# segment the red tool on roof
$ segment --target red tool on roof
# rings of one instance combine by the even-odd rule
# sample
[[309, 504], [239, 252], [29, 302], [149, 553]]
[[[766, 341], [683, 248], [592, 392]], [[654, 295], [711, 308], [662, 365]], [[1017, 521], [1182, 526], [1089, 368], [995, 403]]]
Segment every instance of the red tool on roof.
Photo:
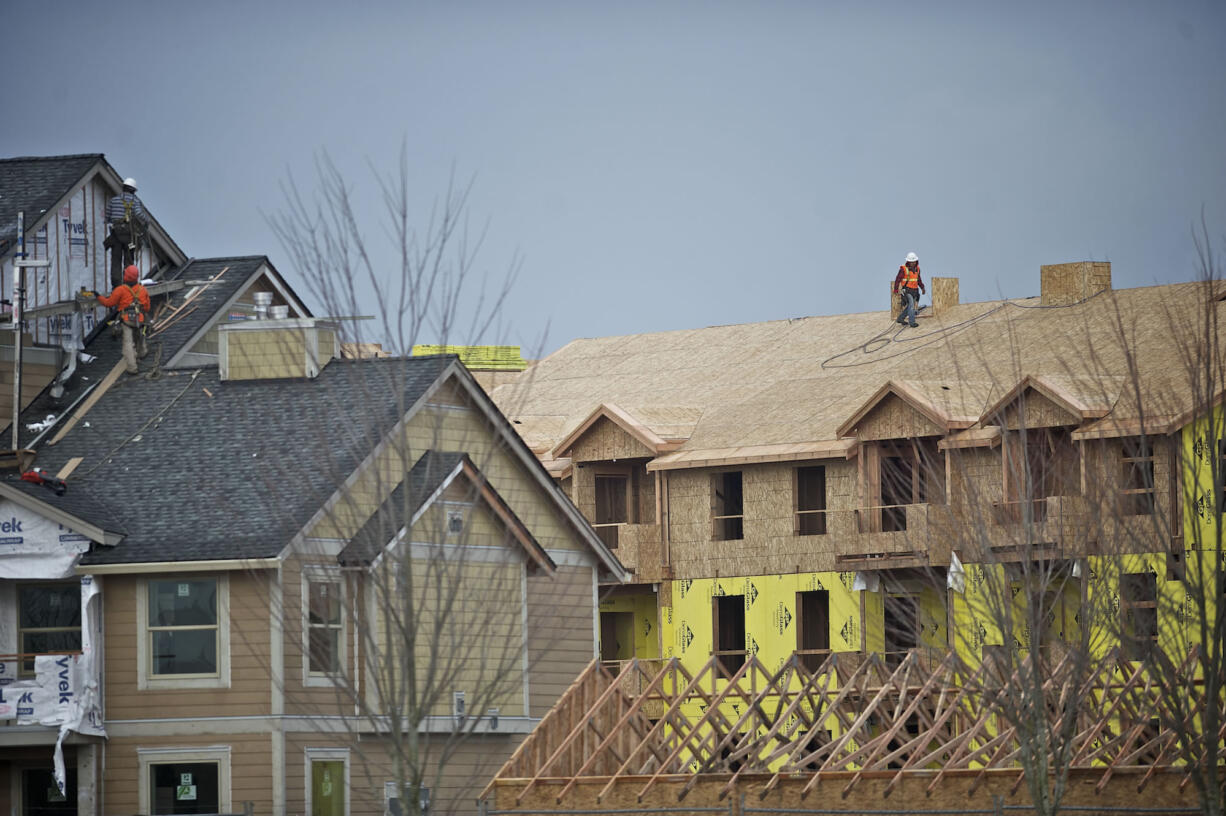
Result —
[[67, 486], [65, 480], [43, 473], [40, 469], [37, 468], [21, 473], [21, 479], [25, 481], [44, 486], [54, 491], [57, 496], [61, 496], [65, 494]]

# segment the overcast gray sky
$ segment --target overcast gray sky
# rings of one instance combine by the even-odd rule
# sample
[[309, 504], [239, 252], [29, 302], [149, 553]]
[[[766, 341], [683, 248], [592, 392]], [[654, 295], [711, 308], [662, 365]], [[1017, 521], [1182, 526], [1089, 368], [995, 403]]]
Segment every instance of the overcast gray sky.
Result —
[[8, 3], [0, 68], [9, 104], [0, 132], [2, 156], [103, 152], [120, 173], [138, 178], [141, 196], [188, 254], [195, 256], [266, 253], [293, 283], [296, 274], [262, 214], [281, 208], [280, 185], [290, 172], [309, 187], [316, 154], [326, 149], [368, 202], [376, 197], [368, 165], [393, 170], [403, 141], [422, 212], [445, 188], [450, 170], [475, 179], [469, 215], [489, 228], [479, 267], [499, 275], [518, 252], [522, 270], [497, 340], [535, 346], [547, 324], [546, 351], [571, 339], [884, 308], [886, 287], [906, 251], [918, 252], [926, 276], [958, 276], [964, 301], [1037, 294], [1040, 263], [1110, 259], [1117, 288], [1191, 279], [1195, 274], [1191, 229], [1203, 212], [1219, 249], [1226, 234], [1226, 4], [1222, 0], [988, 3], [658, 2], [31, 2]]

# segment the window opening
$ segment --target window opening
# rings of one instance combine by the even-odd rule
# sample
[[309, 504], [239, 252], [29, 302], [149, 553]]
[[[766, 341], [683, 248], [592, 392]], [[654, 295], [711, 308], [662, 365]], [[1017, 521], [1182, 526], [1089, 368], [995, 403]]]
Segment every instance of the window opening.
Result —
[[611, 475], [595, 476], [595, 495], [596, 501], [594, 526], [598, 534], [608, 547], [613, 548], [618, 547], [618, 525], [628, 522], [628, 480], [625, 476]]
[[24, 655], [20, 667], [20, 676], [34, 676], [34, 655], [70, 652], [79, 653], [81, 648], [80, 582], [18, 584], [19, 628], [19, 651]]
[[77, 816], [77, 790], [76, 769], [74, 765], [69, 764], [66, 768], [64, 793], [60, 792], [55, 782], [51, 768], [29, 768], [21, 770], [22, 816]]
[[795, 490], [796, 506], [795, 533], [800, 536], [819, 535], [826, 534], [826, 490], [824, 465], [796, 468], [796, 486]]
[[150, 763], [151, 813], [156, 814], [215, 814], [220, 812], [219, 789], [219, 763], [215, 762]]
[[340, 671], [340, 651], [342, 628], [342, 595], [340, 582], [308, 580], [308, 637], [309, 671], [314, 674], [329, 674]]
[[1025, 429], [1012, 435], [1006, 452], [1008, 476], [1008, 499], [1005, 504], [1005, 521], [1012, 523], [1030, 522], [1041, 523], [1046, 520], [1048, 497], [1075, 495], [1080, 492], [1080, 482], [1078, 452], [1068, 428]]
[[218, 586], [216, 580], [151, 580], [148, 585], [149, 605], [148, 625], [151, 648], [152, 675], [217, 675], [218, 627], [217, 604]]
[[1126, 516], [1153, 515], [1155, 505], [1154, 472], [1154, 451], [1149, 439], [1125, 440], [1123, 451], [1123, 479], [1121, 493], [1121, 514]]
[[600, 615], [601, 627], [601, 660], [609, 662], [626, 660], [634, 657], [634, 614], [630, 612], [611, 612], [601, 611]]
[[810, 672], [816, 672], [830, 652], [829, 643], [830, 618], [829, 611], [829, 593], [825, 590], [816, 590], [796, 593], [797, 615], [797, 652], [801, 665]]
[[1156, 576], [1151, 572], [1123, 574], [1120, 583], [1121, 647], [1126, 659], [1135, 661], [1147, 659], [1157, 641], [1157, 597]]
[[713, 535], [714, 540], [743, 540], [743, 506], [742, 473], [738, 471], [718, 473], [713, 478], [713, 497], [712, 501]]
[[725, 595], [713, 597], [713, 615], [715, 652], [720, 667], [729, 677], [744, 665], [747, 652], [745, 648], [745, 616], [743, 595]]
[[915, 596], [890, 594], [886, 597], [884, 607], [884, 634], [885, 656], [887, 664], [893, 666], [899, 665], [909, 652], [917, 646], [918, 622], [918, 600]]

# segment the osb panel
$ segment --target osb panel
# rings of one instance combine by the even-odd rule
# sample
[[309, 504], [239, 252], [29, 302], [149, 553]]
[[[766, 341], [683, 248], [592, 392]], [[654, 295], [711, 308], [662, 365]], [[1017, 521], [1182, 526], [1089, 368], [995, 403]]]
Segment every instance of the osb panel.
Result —
[[1040, 270], [1041, 288], [1041, 304], [1045, 306], [1068, 305], [1076, 303], [1089, 297], [1094, 294], [1111, 288], [1111, 264], [1107, 262], [1077, 262], [1063, 264], [1043, 265]]
[[934, 277], [930, 284], [931, 289], [933, 314], [939, 315], [950, 309], [959, 305], [960, 299], [958, 278], [944, 277]]
[[1052, 427], [1063, 427], [1081, 425], [1081, 416], [1073, 414], [1034, 389], [1027, 388], [1012, 404], [1006, 406], [1002, 414], [1003, 425], [1007, 430], [1034, 429]]
[[573, 463], [605, 461], [644, 457], [655, 457], [655, 452], [636, 439], [615, 423], [602, 416], [593, 424], [571, 448], [570, 453]]
[[946, 431], [896, 395], [891, 393], [886, 396], [861, 420], [856, 429], [856, 434], [863, 440], [905, 439], [914, 437], [943, 436]]

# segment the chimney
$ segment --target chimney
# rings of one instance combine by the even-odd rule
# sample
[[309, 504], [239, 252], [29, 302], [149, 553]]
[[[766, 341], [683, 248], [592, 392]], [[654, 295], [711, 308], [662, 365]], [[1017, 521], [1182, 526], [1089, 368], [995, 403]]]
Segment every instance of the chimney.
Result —
[[1059, 306], [1075, 304], [1101, 292], [1111, 290], [1111, 262], [1077, 262], [1041, 266], [1041, 306]]
[[959, 305], [960, 300], [959, 287], [959, 279], [955, 277], [935, 277], [930, 281], [932, 309], [934, 316], [939, 316], [948, 310]]
[[243, 321], [219, 325], [219, 371], [221, 380], [294, 379], [315, 378], [328, 362], [340, 354], [337, 324], [313, 318], [292, 318]]

